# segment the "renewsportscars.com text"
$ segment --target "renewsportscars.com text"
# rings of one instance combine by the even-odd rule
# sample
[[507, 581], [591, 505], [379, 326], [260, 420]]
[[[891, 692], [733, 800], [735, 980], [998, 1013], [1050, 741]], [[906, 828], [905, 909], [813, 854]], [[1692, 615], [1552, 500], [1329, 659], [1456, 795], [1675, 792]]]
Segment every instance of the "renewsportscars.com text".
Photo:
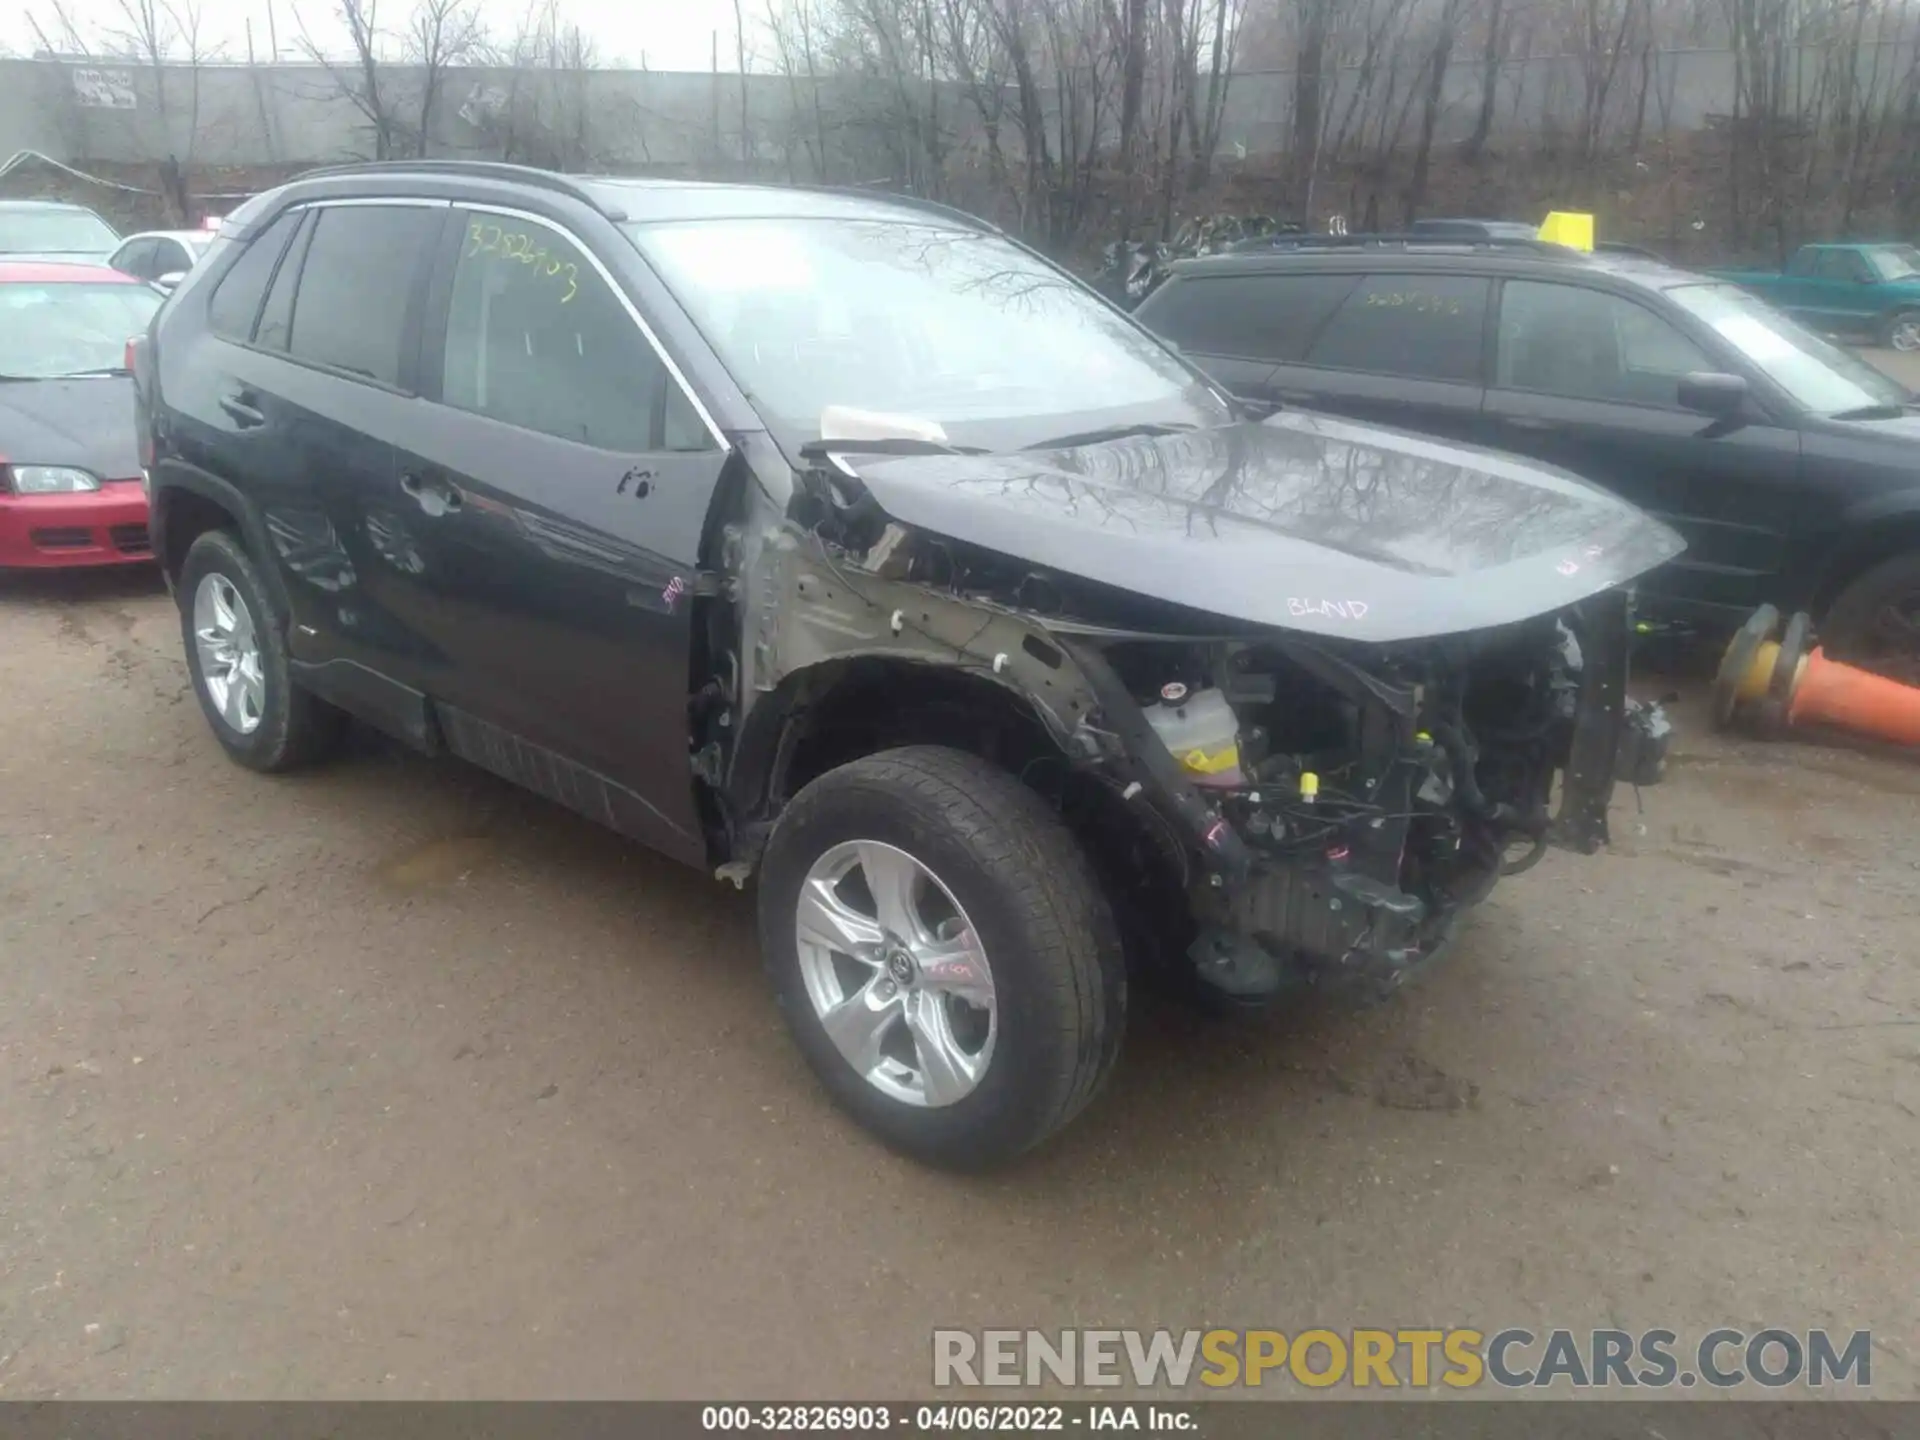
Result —
[[1670, 1330], [1528, 1330], [1314, 1328], [1289, 1333], [1276, 1330], [936, 1330], [933, 1335], [933, 1381], [939, 1387], [1058, 1385], [1181, 1389], [1193, 1383], [1213, 1388], [1295, 1385], [1318, 1389], [1344, 1385], [1358, 1389], [1449, 1387], [1685, 1388], [1870, 1386], [1872, 1339], [1869, 1331], [1716, 1328], [1689, 1340]]

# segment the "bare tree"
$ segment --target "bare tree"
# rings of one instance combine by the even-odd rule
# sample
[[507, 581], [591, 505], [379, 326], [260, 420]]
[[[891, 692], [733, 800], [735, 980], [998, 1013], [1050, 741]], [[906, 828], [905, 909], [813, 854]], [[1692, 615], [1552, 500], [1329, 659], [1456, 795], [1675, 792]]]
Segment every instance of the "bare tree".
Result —
[[404, 46], [405, 58], [414, 71], [418, 90], [417, 118], [409, 138], [414, 155], [427, 156], [450, 69], [471, 63], [484, 49], [486, 34], [470, 0], [420, 0], [409, 19]]
[[299, 48], [306, 57], [325, 71], [336, 91], [358, 111], [371, 132], [372, 160], [394, 159], [404, 130], [389, 92], [378, 19], [378, 0], [336, 0], [333, 13], [346, 32], [353, 53], [350, 61], [338, 61], [308, 32], [304, 18], [295, 12], [300, 35]]

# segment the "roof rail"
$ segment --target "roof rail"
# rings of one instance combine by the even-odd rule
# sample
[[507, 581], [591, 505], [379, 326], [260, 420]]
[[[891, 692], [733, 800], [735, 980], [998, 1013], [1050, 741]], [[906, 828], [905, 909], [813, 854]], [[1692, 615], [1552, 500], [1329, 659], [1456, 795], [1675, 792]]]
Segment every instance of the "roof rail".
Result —
[[1230, 245], [1226, 253], [1243, 254], [1324, 249], [1329, 250], [1380, 248], [1427, 249], [1518, 250], [1553, 259], [1578, 259], [1583, 252], [1559, 244], [1533, 239], [1445, 233], [1393, 233], [1385, 232], [1336, 235], [1285, 233], [1256, 237]]
[[299, 173], [295, 180], [355, 175], [404, 174], [443, 174], [493, 179], [537, 186], [562, 193], [604, 210], [588, 190], [574, 178], [553, 171], [495, 161], [426, 158], [346, 163], [321, 167]]
[[812, 193], [879, 200], [964, 223], [968, 228], [999, 234], [999, 227], [979, 216], [953, 206], [921, 197], [861, 186], [797, 184], [787, 187]]

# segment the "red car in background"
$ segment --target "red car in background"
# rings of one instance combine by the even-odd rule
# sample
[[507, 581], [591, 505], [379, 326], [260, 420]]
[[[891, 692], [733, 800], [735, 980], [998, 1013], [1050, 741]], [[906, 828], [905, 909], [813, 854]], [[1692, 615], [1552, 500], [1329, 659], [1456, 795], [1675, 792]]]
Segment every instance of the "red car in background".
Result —
[[143, 333], [165, 297], [152, 286], [99, 264], [0, 260], [0, 569], [106, 565], [150, 561], [148, 510], [136, 438], [132, 381], [125, 362], [129, 339]]

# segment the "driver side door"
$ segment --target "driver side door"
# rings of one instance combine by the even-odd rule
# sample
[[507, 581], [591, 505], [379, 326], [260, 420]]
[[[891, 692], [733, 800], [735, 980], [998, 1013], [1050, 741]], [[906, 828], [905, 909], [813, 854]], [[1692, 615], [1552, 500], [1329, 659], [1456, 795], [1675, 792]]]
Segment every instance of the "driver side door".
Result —
[[1650, 306], [1618, 294], [1570, 284], [1508, 279], [1499, 298], [1494, 381], [1486, 400], [1487, 443], [1555, 464], [1620, 495], [1679, 531], [1687, 551], [1641, 581], [1640, 590], [1668, 613], [1740, 618], [1780, 591], [1795, 529], [1808, 518], [1801, 485], [1800, 432], [1773, 422], [1754, 401], [1742, 422], [1728, 426], [1678, 404], [1679, 379], [1690, 372], [1726, 372], [1730, 365], [1710, 355]]
[[427, 682], [449, 749], [689, 863], [705, 863], [705, 840], [694, 796], [689, 719], [696, 585], [708, 513], [729, 453], [719, 432], [660, 348], [635, 303], [583, 242], [554, 222], [478, 206], [451, 211], [430, 285], [421, 356], [421, 405], [400, 445], [394, 486], [363, 517], [369, 536], [389, 567], [388, 589], [433, 658]]

